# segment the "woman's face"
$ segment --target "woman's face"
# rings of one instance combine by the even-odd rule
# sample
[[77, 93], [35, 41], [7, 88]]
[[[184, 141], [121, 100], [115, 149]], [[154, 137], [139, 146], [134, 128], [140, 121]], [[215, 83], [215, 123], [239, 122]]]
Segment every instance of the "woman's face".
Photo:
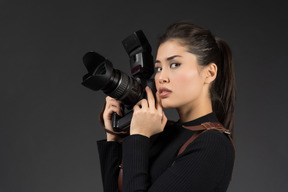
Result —
[[161, 44], [158, 49], [157, 56], [155, 64], [156, 69], [155, 82], [157, 90], [161, 99], [162, 106], [165, 108], [179, 108], [187, 106], [193, 107], [197, 106], [197, 103], [201, 102], [201, 98], [204, 93], [204, 88], [205, 75], [202, 71], [203, 67], [199, 66], [198, 64], [196, 55], [188, 52], [186, 47], [181, 45], [177, 39], [171, 39]]

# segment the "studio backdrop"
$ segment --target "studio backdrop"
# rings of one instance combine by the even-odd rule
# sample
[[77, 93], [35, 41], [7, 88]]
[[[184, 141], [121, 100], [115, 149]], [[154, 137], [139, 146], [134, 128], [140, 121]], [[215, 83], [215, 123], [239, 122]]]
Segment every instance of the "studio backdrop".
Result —
[[[110, 60], [116, 68], [130, 75], [129, 57], [122, 45], [121, 41], [136, 30], [143, 30], [152, 47], [152, 51], [154, 58], [157, 50], [157, 38], [163, 33], [167, 26], [176, 21], [185, 20], [209, 29], [217, 36], [225, 40], [231, 47], [233, 53], [237, 88], [237, 102], [235, 114], [235, 129], [236, 159], [233, 177], [228, 192], [253, 191], [269, 192], [273, 191], [284, 192], [288, 191], [287, 117], [288, 98], [287, 87], [287, 46], [288, 42], [287, 11], [283, 1], [200, 1], [196, 0], [160, 1], [102, 1], [92, 0], [73, 1], [0, 0], [0, 61], [1, 65], [0, 76], [0, 99], [0, 192], [25, 192], [102, 191], [102, 183], [96, 141], [105, 138], [105, 133], [99, 122], [98, 116], [106, 97], [101, 91], [97, 92], [88, 89], [81, 85], [83, 75], [87, 72], [81, 59], [87, 51], [97, 51]], [[174, 110], [165, 110], [169, 119], [178, 120]]]

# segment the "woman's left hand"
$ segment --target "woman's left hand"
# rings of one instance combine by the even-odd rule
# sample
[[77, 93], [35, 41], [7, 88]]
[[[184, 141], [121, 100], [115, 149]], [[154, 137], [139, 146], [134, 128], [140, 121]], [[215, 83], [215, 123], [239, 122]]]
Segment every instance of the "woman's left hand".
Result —
[[130, 135], [137, 134], [143, 135], [149, 137], [155, 134], [159, 133], [163, 131], [167, 121], [167, 118], [164, 113], [162, 109], [161, 102], [158, 93], [156, 93], [156, 103], [151, 89], [147, 86], [145, 89], [147, 94], [147, 99], [143, 99], [136, 104], [133, 109], [134, 110], [133, 115], [130, 126]]

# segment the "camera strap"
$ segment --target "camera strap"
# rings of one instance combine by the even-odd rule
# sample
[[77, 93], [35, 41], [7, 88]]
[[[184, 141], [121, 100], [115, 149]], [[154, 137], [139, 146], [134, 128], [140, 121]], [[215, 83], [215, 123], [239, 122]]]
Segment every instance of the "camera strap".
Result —
[[[229, 129], [224, 128], [224, 126], [220, 123], [205, 122], [200, 125], [194, 126], [181, 126], [184, 128], [194, 131], [196, 131], [182, 146], [179, 150], [177, 156], [184, 152], [184, 151], [190, 143], [192, 143], [199, 135], [204, 133], [210, 130], [216, 130], [227, 135], [227, 136], [231, 142], [233, 146], [235, 152], [235, 146], [233, 140], [231, 136], [231, 131], [227, 130]], [[173, 165], [175, 161], [171, 164]]]

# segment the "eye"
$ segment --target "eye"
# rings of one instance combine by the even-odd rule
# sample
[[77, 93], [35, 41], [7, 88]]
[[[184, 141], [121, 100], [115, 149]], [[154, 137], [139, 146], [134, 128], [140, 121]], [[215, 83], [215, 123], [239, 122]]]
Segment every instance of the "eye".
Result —
[[158, 72], [160, 72], [162, 69], [162, 67], [155, 67], [155, 71]]
[[180, 63], [173, 63], [169, 66], [172, 68], [175, 68], [181, 65]]

